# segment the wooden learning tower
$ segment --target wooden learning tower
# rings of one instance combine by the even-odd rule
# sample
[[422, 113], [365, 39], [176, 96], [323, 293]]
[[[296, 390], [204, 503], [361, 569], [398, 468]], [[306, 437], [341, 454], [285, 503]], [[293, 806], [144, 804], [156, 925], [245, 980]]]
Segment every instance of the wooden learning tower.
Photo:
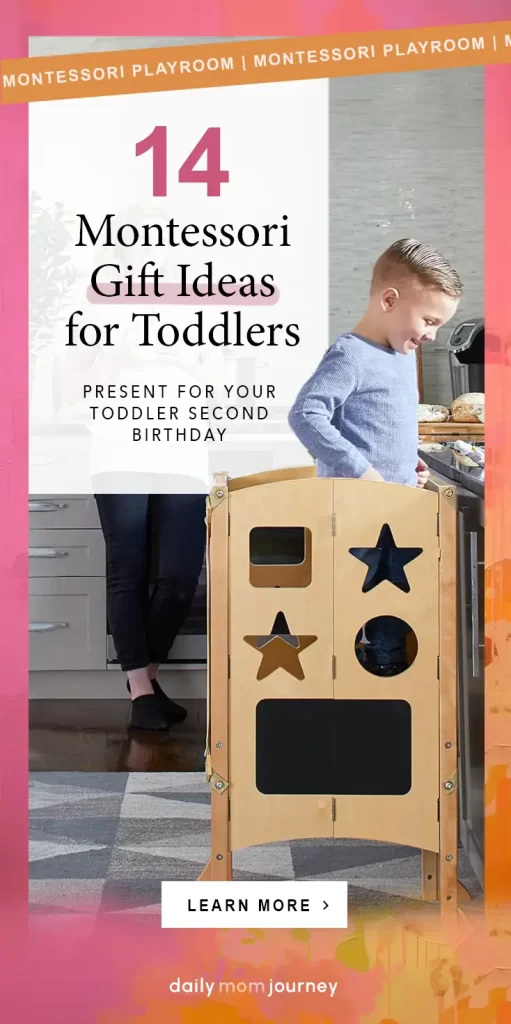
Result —
[[[456, 558], [456, 497], [454, 488], [430, 483], [425, 490], [366, 481], [318, 478], [314, 466], [274, 471], [233, 479], [218, 473], [208, 500], [208, 619], [209, 647], [207, 772], [212, 790], [212, 852], [201, 879], [231, 880], [232, 850], [291, 839], [324, 837], [377, 840], [421, 849], [423, 899], [439, 902], [442, 911], [456, 910], [460, 889], [457, 880]], [[407, 669], [391, 676], [375, 675], [362, 662], [366, 624], [385, 614], [406, 622]], [[391, 562], [393, 583], [387, 578]]]

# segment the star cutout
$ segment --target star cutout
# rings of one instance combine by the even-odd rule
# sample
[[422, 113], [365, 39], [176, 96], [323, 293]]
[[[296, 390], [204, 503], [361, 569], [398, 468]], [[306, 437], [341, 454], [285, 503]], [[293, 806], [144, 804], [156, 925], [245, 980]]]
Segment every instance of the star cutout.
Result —
[[350, 553], [369, 567], [362, 589], [362, 593], [367, 593], [384, 581], [388, 581], [405, 593], [409, 593], [410, 587], [404, 568], [409, 563], [423, 553], [423, 548], [398, 548], [395, 543], [392, 532], [386, 523], [382, 528], [375, 548], [350, 548]]
[[245, 642], [255, 649], [261, 652], [262, 656], [256, 678], [260, 680], [267, 677], [280, 667], [297, 679], [303, 680], [305, 675], [299, 659], [300, 653], [317, 641], [317, 636], [309, 635], [291, 635], [284, 612], [278, 612], [270, 634], [257, 636], [253, 635], [243, 637]]

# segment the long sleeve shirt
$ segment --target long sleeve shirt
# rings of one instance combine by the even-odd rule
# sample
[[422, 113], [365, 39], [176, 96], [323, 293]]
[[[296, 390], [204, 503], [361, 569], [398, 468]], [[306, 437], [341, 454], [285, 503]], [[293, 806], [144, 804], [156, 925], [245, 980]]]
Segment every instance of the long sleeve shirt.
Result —
[[294, 432], [316, 461], [318, 476], [358, 478], [370, 467], [378, 471], [385, 481], [415, 486], [417, 482], [416, 470], [418, 457], [418, 397], [416, 360], [413, 354], [403, 354], [355, 334], [342, 334], [326, 352], [317, 369], [301, 389], [289, 413], [288, 422]]

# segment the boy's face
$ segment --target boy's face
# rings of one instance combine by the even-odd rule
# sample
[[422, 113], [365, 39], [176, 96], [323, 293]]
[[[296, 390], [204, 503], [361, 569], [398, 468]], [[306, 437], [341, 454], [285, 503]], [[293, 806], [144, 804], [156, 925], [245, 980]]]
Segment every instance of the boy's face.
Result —
[[434, 341], [438, 330], [454, 316], [459, 304], [459, 300], [439, 290], [426, 288], [410, 280], [395, 287], [387, 287], [380, 297], [380, 304], [385, 317], [385, 326], [387, 338], [390, 345], [397, 352], [408, 354], [416, 350], [420, 344]]

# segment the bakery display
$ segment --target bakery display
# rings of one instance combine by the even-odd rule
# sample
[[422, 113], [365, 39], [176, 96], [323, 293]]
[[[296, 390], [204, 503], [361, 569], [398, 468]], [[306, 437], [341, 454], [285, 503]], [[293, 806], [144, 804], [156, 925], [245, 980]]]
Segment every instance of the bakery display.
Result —
[[453, 402], [450, 410], [446, 407], [440, 405], [420, 403], [418, 407], [418, 419], [420, 424], [432, 423], [463, 423], [484, 424], [484, 393], [467, 393], [456, 398]]
[[455, 422], [475, 422], [484, 423], [484, 394], [480, 393], [467, 393], [457, 398], [453, 403], [451, 409], [452, 420]]
[[427, 422], [431, 423], [436, 422], [445, 422], [449, 420], [450, 416], [450, 410], [444, 406], [432, 404], [420, 404], [418, 408], [418, 414], [419, 422]]

